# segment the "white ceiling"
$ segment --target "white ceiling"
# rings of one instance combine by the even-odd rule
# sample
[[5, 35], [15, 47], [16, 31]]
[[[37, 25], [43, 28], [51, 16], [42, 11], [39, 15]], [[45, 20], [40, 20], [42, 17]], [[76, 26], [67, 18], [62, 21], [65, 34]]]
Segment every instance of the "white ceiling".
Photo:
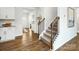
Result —
[[30, 13], [39, 9], [41, 8], [38, 7], [23, 7], [24, 12], [26, 13]]

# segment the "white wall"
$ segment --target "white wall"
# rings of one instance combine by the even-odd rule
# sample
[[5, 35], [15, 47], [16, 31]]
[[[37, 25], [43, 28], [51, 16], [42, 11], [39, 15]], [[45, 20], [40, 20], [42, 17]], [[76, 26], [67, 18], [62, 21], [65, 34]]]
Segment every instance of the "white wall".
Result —
[[44, 14], [43, 14], [45, 18], [45, 29], [47, 29], [50, 24], [50, 22], [51, 22], [55, 19], [53, 18], [57, 16], [57, 7], [45, 7], [44, 10]]
[[41, 7], [39, 11], [43, 18], [44, 16], [45, 20], [45, 24], [44, 25], [46, 30], [50, 24], [50, 22], [54, 20], [54, 17], [58, 16], [57, 15], [57, 7], [42, 7], [42, 9]]
[[16, 27], [16, 36], [22, 35], [22, 22], [21, 24], [22, 18], [22, 9], [20, 8], [16, 8], [15, 11], [15, 22], [14, 23]]
[[59, 7], [58, 10], [58, 15], [60, 18], [58, 26], [59, 24], [59, 34], [56, 40], [56, 42], [55, 40], [53, 47], [54, 45], [54, 50], [56, 50], [57, 49], [68, 41], [70, 40], [77, 35], [76, 22], [75, 20], [75, 26], [71, 28], [68, 28], [67, 23], [68, 19], [67, 21], [67, 8], [65, 7]]
[[17, 8], [16, 6], [15, 12], [15, 16], [16, 20], [15, 18], [15, 23], [14, 23], [16, 27], [16, 35], [18, 36], [23, 34], [23, 28], [27, 27], [28, 25], [28, 15], [25, 13], [23, 8], [19, 7]]
[[37, 31], [38, 27], [36, 26], [38, 26], [37, 22], [36, 19], [37, 21], [36, 16], [36, 10], [35, 10], [31, 12], [29, 16], [29, 28], [31, 23], [32, 29], [34, 32], [34, 33], [38, 33], [38, 29]]
[[[22, 34], [23, 28], [27, 27], [25, 28], [29, 28], [30, 22], [32, 25], [32, 29], [36, 34], [38, 32], [37, 29], [38, 31], [37, 27], [38, 29], [36, 19], [35, 20], [34, 18], [34, 23], [31, 22], [33, 21], [32, 14], [35, 14], [35, 18], [36, 18], [36, 10], [32, 11], [34, 12], [28, 10], [28, 8], [16, 7], [15, 12], [16, 19], [14, 23], [16, 27], [16, 35], [19, 36], [17, 35], [22, 35], [23, 33]], [[28, 17], [31, 16], [30, 18]]]
[[78, 7], [76, 12], [77, 14], [77, 31], [79, 34], [79, 8]]
[[[51, 23], [57, 15], [57, 7], [42, 7], [42, 9], [41, 7], [39, 11], [40, 13], [39, 17], [41, 15], [44, 19], [45, 17], [44, 24], [43, 23], [39, 26], [40, 28], [39, 27], [40, 37], [44, 35], [43, 34], [50, 25]], [[41, 32], [42, 31], [44, 32]]]
[[[44, 23], [45, 29], [49, 26], [49, 25], [52, 20], [53, 22], [53, 19], [56, 15], [57, 17], [57, 8], [55, 7], [44, 7], [42, 8], [38, 8], [31, 12], [35, 15], [35, 17], [34, 22], [32, 22], [30, 21], [32, 24], [32, 28], [36, 34], [37, 32], [38, 34], [38, 25], [36, 17], [40, 15], [41, 14], [44, 18], [45, 16], [45, 25]], [[23, 12], [25, 12], [24, 9], [24, 8], [19, 7], [17, 8], [16, 6], [15, 12], [16, 20], [15, 21], [16, 31], [17, 35], [21, 35], [22, 33], [22, 31], [24, 27], [28, 27], [29, 21], [28, 21], [29, 19], [27, 18], [30, 18], [26, 15], [27, 14]], [[31, 20], [32, 20], [32, 19], [31, 18]], [[28, 23], [28, 24], [27, 25], [27, 23]]]

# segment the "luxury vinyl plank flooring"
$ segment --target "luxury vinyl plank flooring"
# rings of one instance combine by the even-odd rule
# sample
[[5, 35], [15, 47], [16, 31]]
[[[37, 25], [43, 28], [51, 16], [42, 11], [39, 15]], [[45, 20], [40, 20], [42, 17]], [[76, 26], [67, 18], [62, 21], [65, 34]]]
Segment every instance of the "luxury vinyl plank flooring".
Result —
[[79, 51], [79, 34], [77, 34], [77, 36], [68, 42], [58, 49], [56, 50], [59, 51]]
[[24, 33], [22, 39], [17, 39], [5, 42], [1, 43], [0, 44], [0, 51], [48, 51], [49, 50], [49, 46], [44, 43], [43, 42], [38, 40], [38, 38], [37, 34], [36, 34], [31, 31]]

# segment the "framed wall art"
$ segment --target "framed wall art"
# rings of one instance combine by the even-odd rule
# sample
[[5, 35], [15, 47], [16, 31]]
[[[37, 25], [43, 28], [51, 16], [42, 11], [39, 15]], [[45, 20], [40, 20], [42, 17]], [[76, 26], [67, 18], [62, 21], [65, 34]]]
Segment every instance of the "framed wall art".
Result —
[[74, 27], [74, 25], [75, 13], [74, 15], [75, 11], [74, 9], [69, 7], [67, 11], [68, 15], [68, 27], [71, 28], [69, 27]]

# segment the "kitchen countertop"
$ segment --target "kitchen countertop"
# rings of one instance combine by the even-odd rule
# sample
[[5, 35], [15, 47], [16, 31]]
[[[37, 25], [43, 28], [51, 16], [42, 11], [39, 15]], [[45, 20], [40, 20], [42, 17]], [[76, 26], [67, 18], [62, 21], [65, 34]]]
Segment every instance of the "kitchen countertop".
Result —
[[[6, 28], [8, 27], [0, 26], [0, 28]], [[7, 26], [10, 27], [17, 27], [15, 26]]]

